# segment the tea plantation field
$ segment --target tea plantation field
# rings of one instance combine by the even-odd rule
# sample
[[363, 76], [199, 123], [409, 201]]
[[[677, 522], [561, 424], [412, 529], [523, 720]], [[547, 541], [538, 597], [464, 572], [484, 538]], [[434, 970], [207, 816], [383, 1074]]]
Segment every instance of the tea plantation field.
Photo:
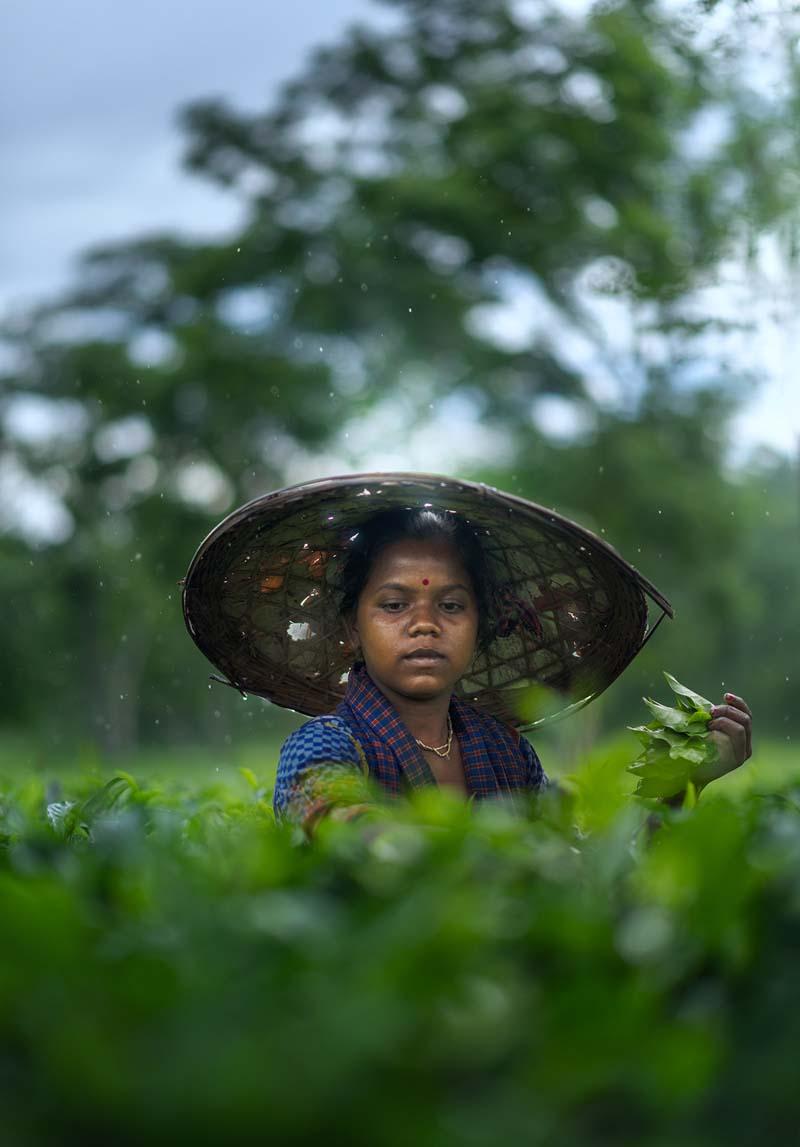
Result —
[[248, 747], [215, 764], [215, 755], [132, 760], [120, 771], [94, 761], [17, 760], [8, 745], [0, 758], [0, 1137], [5, 1147], [73, 1142], [340, 1143], [371, 1147], [471, 1147], [490, 1143], [706, 1145], [795, 1140], [800, 1111], [796, 1064], [800, 1035], [800, 765], [790, 744], [761, 747], [748, 765], [707, 789], [694, 809], [659, 811], [660, 827], [648, 820], [657, 804], [631, 797], [629, 738], [592, 753], [563, 783], [523, 814], [496, 804], [467, 809], [439, 793], [425, 793], [372, 838], [357, 823], [324, 825], [312, 846], [272, 820], [272, 752]]

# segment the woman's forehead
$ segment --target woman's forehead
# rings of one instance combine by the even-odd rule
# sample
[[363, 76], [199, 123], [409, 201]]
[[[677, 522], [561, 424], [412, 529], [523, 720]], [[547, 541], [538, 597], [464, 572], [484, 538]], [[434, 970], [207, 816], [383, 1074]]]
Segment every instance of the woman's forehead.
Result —
[[376, 556], [370, 572], [370, 582], [378, 575], [382, 580], [391, 573], [430, 580], [459, 575], [469, 584], [469, 578], [456, 546], [446, 539], [404, 539], [388, 544]]

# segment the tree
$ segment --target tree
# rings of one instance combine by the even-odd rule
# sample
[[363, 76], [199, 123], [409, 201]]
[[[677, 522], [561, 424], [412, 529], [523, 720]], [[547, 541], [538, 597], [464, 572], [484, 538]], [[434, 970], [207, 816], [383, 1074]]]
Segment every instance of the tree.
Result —
[[[457, 390], [509, 436], [509, 464], [547, 445], [530, 421], [532, 404], [545, 395], [560, 395], [595, 416], [593, 374], [569, 356], [567, 345], [579, 335], [606, 370], [623, 377], [597, 316], [598, 297], [625, 298], [636, 325], [651, 324], [691, 357], [700, 325], [688, 313], [694, 294], [747, 239], [790, 214], [787, 129], [782, 101], [761, 96], [729, 61], [698, 49], [687, 25], [655, 3], [630, 0], [598, 6], [579, 19], [554, 6], [498, 0], [396, 0], [397, 26], [388, 32], [354, 28], [339, 45], [321, 51], [264, 114], [244, 115], [221, 103], [200, 102], [184, 111], [188, 165], [241, 199], [245, 218], [238, 235], [225, 242], [192, 242], [174, 235], [150, 236], [88, 252], [76, 288], [6, 330], [20, 363], [3, 381], [3, 407], [31, 394], [78, 413], [72, 436], [56, 433], [44, 449], [8, 440], [19, 466], [56, 490], [70, 516], [71, 533], [45, 549], [53, 593], [71, 606], [49, 631], [46, 621], [22, 673], [30, 689], [60, 656], [71, 658], [72, 679], [58, 681], [79, 721], [121, 748], [145, 732], [192, 730], [203, 672], [179, 625], [175, 585], [203, 533], [226, 509], [280, 483], [296, 443], [318, 450], [403, 384], [410, 401], [409, 434], [438, 400]], [[622, 450], [613, 465], [628, 484], [651, 461], [608, 432], [592, 449]], [[699, 152], [688, 143], [708, 114], [721, 114], [725, 128], [714, 147]], [[501, 331], [497, 316], [524, 286], [529, 310], [516, 329]]]
[[792, 591], [800, 558], [800, 533], [796, 471], [789, 460], [768, 453], [740, 472], [729, 473], [724, 461], [728, 399], [721, 386], [682, 392], [656, 376], [649, 381], [636, 412], [604, 412], [589, 433], [569, 442], [545, 443], [534, 453], [518, 454], [513, 469], [483, 468], [482, 478], [501, 487], [517, 490], [580, 521], [614, 546], [671, 600], [676, 620], [665, 620], [652, 640], [628, 670], [575, 727], [578, 746], [602, 725], [619, 730], [645, 712], [640, 702], [643, 694], [670, 700], [660, 671], [667, 669], [718, 702], [726, 689], [744, 696], [754, 710], [759, 743], [768, 736], [785, 738], [797, 730], [796, 709], [791, 700], [795, 658], [790, 636], [800, 622], [800, 613]]

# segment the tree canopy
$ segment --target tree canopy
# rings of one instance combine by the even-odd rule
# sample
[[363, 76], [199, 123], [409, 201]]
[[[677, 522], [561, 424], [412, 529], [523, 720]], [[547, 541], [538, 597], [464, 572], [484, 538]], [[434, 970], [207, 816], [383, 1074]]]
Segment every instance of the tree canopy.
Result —
[[[691, 650], [702, 673], [718, 678], [724, 658], [746, 665], [742, 624], [764, 633], [751, 570], [764, 556], [752, 548], [752, 527], [766, 528], [754, 488], [745, 491], [723, 471], [726, 425], [744, 386], [753, 385], [709, 338], [702, 294], [731, 259], [745, 259], [765, 234], [794, 235], [797, 182], [793, 69], [780, 90], [770, 91], [741, 63], [747, 54], [709, 50], [688, 15], [642, 0], [596, 5], [578, 17], [553, 4], [502, 0], [394, 0], [391, 28], [354, 27], [336, 45], [320, 50], [263, 113], [247, 114], [220, 102], [200, 101], [182, 111], [187, 166], [240, 200], [243, 222], [224, 242], [157, 233], [87, 251], [74, 289], [4, 329], [17, 365], [2, 378], [3, 437], [12, 476], [30, 476], [62, 506], [61, 532], [37, 543], [26, 536], [24, 514], [9, 506], [3, 548], [6, 598], [21, 603], [35, 586], [35, 606], [11, 616], [7, 637], [15, 666], [1, 701], [7, 717], [34, 722], [42, 690], [70, 698], [75, 729], [121, 748], [143, 736], [192, 735], [205, 702], [202, 667], [181, 631], [176, 584], [205, 531], [229, 508], [282, 483], [296, 450], [343, 449], [343, 434], [400, 392], [405, 398], [398, 438], [412, 436], [449, 397], [460, 395], [504, 444], [501, 456], [476, 460], [474, 472], [573, 514], [598, 529], [657, 582], [689, 603], [697, 636], [668, 645], [671, 656]], [[551, 440], [536, 421], [537, 403], [549, 395], [565, 400], [586, 430], [566, 444]], [[32, 439], [14, 433], [10, 411], [34, 399], [51, 417], [52, 433]], [[791, 474], [776, 461], [763, 481], [779, 489], [777, 518], [791, 521]], [[770, 579], [780, 584], [796, 535], [789, 530], [771, 556]], [[603, 400], [604, 382], [636, 400], [614, 410]], [[611, 336], [622, 315], [628, 332], [622, 350]]]

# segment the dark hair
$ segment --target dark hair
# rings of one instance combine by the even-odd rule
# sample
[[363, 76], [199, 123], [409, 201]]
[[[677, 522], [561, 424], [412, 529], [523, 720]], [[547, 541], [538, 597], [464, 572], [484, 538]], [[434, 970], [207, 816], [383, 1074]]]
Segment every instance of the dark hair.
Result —
[[380, 552], [390, 543], [408, 539], [445, 540], [453, 545], [470, 577], [478, 608], [478, 629], [476, 652], [482, 652], [495, 634], [490, 614], [490, 605], [493, 589], [491, 574], [478, 538], [467, 522], [454, 512], [430, 508], [395, 507], [380, 512], [362, 524], [348, 549], [339, 578], [341, 596], [339, 611], [342, 616], [351, 617], [355, 614], [361, 593], [368, 580], [373, 563]]

